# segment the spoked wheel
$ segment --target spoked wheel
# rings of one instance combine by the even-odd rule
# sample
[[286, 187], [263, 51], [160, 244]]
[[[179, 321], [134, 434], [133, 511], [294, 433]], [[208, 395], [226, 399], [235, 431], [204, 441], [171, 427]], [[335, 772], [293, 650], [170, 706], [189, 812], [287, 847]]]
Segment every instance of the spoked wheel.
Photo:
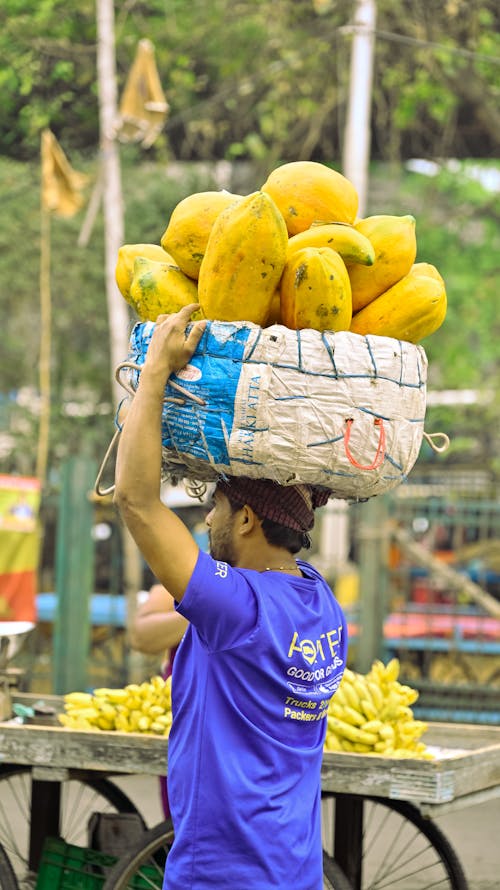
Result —
[[[29, 766], [0, 766], [0, 842], [11, 863], [19, 886], [22, 890], [34, 886], [35, 879], [29, 863], [32, 792], [32, 776]], [[59, 836], [68, 843], [88, 847], [87, 824], [92, 813], [132, 813], [140, 815], [132, 801], [112, 781], [87, 774], [79, 776], [75, 774], [61, 784]], [[0, 890], [4, 890], [3, 884], [0, 884]]]
[[[440, 829], [432, 820], [424, 818], [414, 805], [401, 801], [339, 794], [330, 796], [335, 799], [335, 816], [332, 824], [326, 830], [334, 840], [335, 858], [343, 868], [354, 890], [447, 890], [467, 890], [467, 881], [455, 851]], [[328, 802], [326, 802], [327, 815], [323, 822], [328, 823]]]
[[340, 867], [333, 858], [323, 850], [323, 890], [352, 890], [352, 885], [348, 880]]
[[104, 883], [102, 890], [133, 890], [138, 887], [148, 890], [161, 890], [167, 857], [173, 843], [174, 837], [172, 822], [167, 820], [146, 831], [140, 841], [131, 849], [130, 853], [123, 855], [109, 872]]
[[3, 847], [0, 844], [0, 890], [18, 890], [19, 886], [13, 869], [9, 859]]

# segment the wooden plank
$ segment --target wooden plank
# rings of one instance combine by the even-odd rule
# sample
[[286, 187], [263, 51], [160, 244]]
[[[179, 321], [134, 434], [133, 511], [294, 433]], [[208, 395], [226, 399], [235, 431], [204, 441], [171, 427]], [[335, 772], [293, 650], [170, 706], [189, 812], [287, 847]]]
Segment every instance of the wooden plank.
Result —
[[36, 766], [65, 767], [72, 769], [121, 774], [165, 775], [167, 770], [167, 760], [168, 740], [163, 737], [143, 734], [81, 730], [77, 731], [61, 727], [44, 727], [33, 725], [0, 724], [0, 754], [2, 763], [18, 763]]
[[[426, 743], [443, 749], [434, 760], [405, 760], [369, 755], [328, 752], [323, 756], [322, 786], [325, 791], [352, 794], [371, 795], [431, 804], [446, 803], [465, 795], [500, 786], [500, 728], [469, 725], [437, 724], [431, 726], [425, 736]], [[38, 767], [98, 772], [109, 774], [165, 775], [167, 770], [168, 740], [162, 737], [145, 734], [78, 730], [4, 722], [0, 724], [0, 755], [2, 763], [18, 763]]]

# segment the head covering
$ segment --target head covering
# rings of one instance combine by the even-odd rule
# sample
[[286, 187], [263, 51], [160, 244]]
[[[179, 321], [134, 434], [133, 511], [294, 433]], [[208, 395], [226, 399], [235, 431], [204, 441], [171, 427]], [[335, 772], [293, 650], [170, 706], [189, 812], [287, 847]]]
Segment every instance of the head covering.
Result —
[[305, 533], [314, 527], [314, 511], [317, 507], [325, 505], [332, 492], [314, 486], [302, 484], [281, 485], [271, 480], [255, 479], [244, 477], [226, 477], [217, 482], [217, 489], [225, 495], [233, 506], [242, 507], [246, 504], [251, 507], [260, 518], [266, 518], [286, 527]]

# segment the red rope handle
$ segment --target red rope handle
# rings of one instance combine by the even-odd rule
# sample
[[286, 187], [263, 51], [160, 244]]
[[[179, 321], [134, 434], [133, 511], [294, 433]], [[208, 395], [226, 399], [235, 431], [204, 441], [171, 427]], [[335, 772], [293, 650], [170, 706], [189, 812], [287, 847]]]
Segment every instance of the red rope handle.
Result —
[[375, 418], [374, 425], [380, 427], [380, 435], [377, 450], [372, 464], [368, 465], [361, 465], [353, 456], [349, 449], [349, 443], [353, 419], [350, 418], [346, 420], [346, 430], [344, 436], [344, 444], [346, 456], [352, 465], [361, 470], [374, 470], [381, 466], [385, 458], [385, 447], [386, 443], [385, 430], [382, 418]]

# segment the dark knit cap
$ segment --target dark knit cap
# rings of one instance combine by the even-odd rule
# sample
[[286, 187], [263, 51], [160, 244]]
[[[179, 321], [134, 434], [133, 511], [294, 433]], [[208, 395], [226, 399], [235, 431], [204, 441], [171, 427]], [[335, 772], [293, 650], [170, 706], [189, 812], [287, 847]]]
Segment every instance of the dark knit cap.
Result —
[[227, 477], [218, 481], [217, 489], [226, 496], [232, 505], [236, 507], [250, 506], [261, 519], [267, 518], [283, 526], [304, 533], [312, 529], [314, 522], [314, 510], [325, 504], [332, 493], [327, 490], [304, 484], [294, 485], [281, 485], [271, 480], [255, 479], [244, 477]]

